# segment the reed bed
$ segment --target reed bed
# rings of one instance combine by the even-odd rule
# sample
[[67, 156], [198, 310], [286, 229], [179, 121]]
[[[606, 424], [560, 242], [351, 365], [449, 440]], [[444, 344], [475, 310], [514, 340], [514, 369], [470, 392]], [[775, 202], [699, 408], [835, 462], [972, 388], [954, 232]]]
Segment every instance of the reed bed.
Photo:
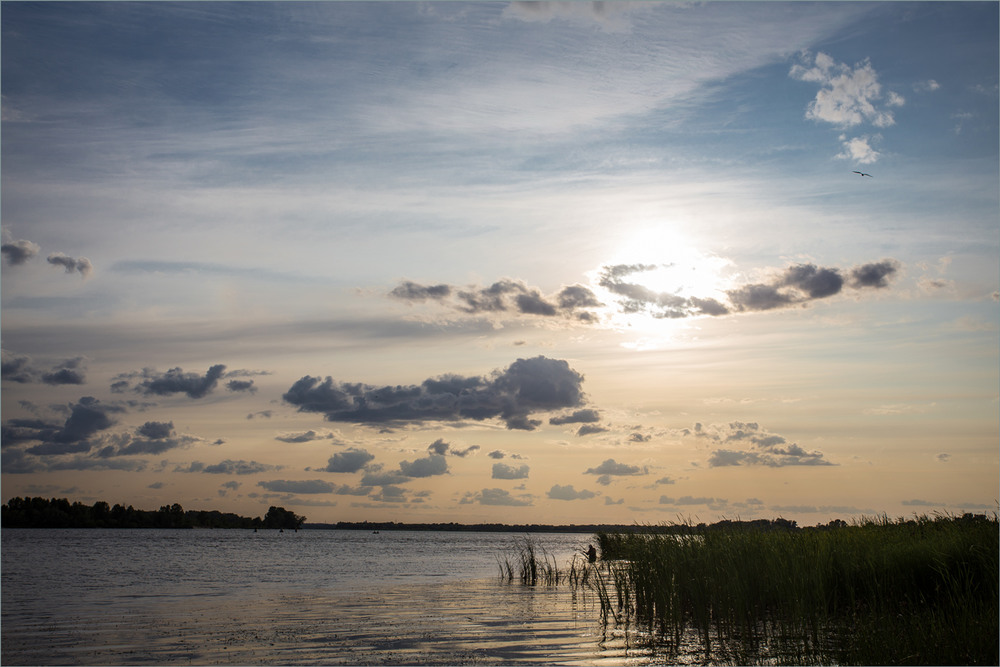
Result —
[[699, 531], [681, 525], [679, 530], [597, 535], [603, 566], [589, 573], [589, 586], [597, 593], [604, 623], [636, 627], [669, 656], [695, 640], [705, 664], [998, 664], [998, 543], [998, 518], [964, 516], [890, 520], [884, 516], [821, 529], [771, 530], [728, 529]]
[[579, 576], [575, 564], [577, 559], [575, 557], [569, 572], [560, 570], [555, 557], [529, 538], [527, 537], [516, 540], [512, 551], [496, 555], [501, 581], [510, 583], [516, 580], [525, 585], [557, 585], [570, 579], [577, 580]]

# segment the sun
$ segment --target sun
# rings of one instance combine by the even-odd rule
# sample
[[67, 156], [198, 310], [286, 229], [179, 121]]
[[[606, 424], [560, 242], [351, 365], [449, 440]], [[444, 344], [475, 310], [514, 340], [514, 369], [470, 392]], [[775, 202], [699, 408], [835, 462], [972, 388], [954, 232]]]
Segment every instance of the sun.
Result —
[[682, 320], [691, 317], [697, 309], [690, 306], [690, 299], [714, 300], [720, 304], [726, 303], [726, 292], [733, 284], [734, 265], [731, 260], [700, 248], [681, 232], [665, 223], [651, 222], [634, 227], [608, 254], [608, 259], [590, 276], [613, 312], [612, 319], [621, 322], [624, 314], [629, 326], [636, 326], [638, 321]]
[[664, 292], [686, 297], [713, 298], [722, 298], [726, 289], [731, 287], [731, 279], [727, 276], [733, 270], [733, 262], [718, 255], [702, 251], [683, 234], [662, 223], [649, 223], [634, 231], [616, 247], [607, 265], [641, 264], [651, 268], [633, 274], [630, 280], [658, 292]]

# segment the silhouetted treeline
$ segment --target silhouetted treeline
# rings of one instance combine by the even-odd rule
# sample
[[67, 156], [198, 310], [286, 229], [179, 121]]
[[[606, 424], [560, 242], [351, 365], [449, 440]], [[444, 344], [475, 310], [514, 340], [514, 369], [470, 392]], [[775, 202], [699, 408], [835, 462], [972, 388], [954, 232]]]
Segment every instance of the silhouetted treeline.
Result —
[[213, 510], [185, 510], [178, 504], [161, 506], [157, 511], [135, 509], [130, 505], [126, 507], [120, 504], [110, 505], [104, 501], [99, 501], [90, 506], [80, 502], [71, 503], [66, 499], [25, 498], [15, 497], [0, 507], [1, 516], [0, 523], [5, 528], [189, 528], [298, 529], [306, 519], [282, 508], [271, 506], [264, 517], [251, 518]]
[[798, 530], [797, 522], [779, 518], [772, 520], [763, 519], [751, 521], [739, 521], [725, 520], [711, 524], [641, 525], [631, 524], [575, 524], [567, 525], [545, 524], [516, 524], [482, 523], [477, 524], [435, 523], [359, 522], [315, 523], [304, 525], [310, 529], [373, 530], [440, 531], [498, 532], [519, 532], [598, 533], [603, 532], [626, 533], [661, 533], [672, 534], [695, 533], [722, 528], [743, 528], [757, 530]]

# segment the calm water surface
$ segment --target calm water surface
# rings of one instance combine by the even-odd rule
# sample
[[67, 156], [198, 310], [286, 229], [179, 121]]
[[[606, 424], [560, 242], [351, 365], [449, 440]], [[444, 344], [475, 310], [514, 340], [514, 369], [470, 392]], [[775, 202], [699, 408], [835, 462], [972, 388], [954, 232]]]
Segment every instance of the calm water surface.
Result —
[[[512, 554], [524, 534], [456, 532], [357, 531], [131, 530], [40, 530], [6, 529], [1, 532], [2, 664], [418, 664], [495, 663], [595, 664], [626, 654], [597, 635], [595, 608], [565, 586], [533, 588], [498, 582], [497, 554]], [[533, 534], [530, 541], [553, 556], [561, 569], [589, 543], [589, 534]]]

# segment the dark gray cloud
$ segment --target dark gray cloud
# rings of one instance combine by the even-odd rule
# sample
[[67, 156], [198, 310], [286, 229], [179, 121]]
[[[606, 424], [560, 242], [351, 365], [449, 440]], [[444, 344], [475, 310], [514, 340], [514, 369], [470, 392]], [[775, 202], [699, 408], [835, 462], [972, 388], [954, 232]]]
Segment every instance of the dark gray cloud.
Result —
[[770, 310], [804, 303], [833, 296], [841, 292], [846, 282], [853, 289], [870, 288], [885, 288], [889, 286], [889, 280], [897, 271], [899, 263], [890, 258], [879, 262], [857, 266], [848, 271], [849, 281], [845, 280], [840, 270], [835, 268], [822, 268], [812, 264], [802, 264], [791, 266], [769, 283], [750, 284], [727, 292], [733, 310], [738, 312]]
[[[179, 366], [162, 372], [147, 367], [141, 371], [121, 374], [115, 377], [111, 386], [112, 393], [121, 393], [128, 389], [133, 381], [137, 380], [134, 390], [145, 395], [165, 396], [182, 393], [194, 399], [200, 399], [211, 393], [217, 386], [220, 379], [270, 374], [264, 371], [236, 370], [226, 372], [225, 364], [217, 364], [210, 367], [203, 376], [195, 372], [184, 372]], [[229, 391], [254, 393], [256, 389], [252, 380], [231, 380], [226, 384]]]
[[511, 480], [528, 478], [529, 474], [529, 465], [522, 465], [516, 468], [502, 463], [497, 463], [492, 466], [492, 479], [504, 479]]
[[669, 292], [659, 292], [627, 279], [632, 275], [657, 269], [658, 265], [638, 264], [622, 264], [603, 267], [599, 280], [599, 285], [620, 297], [618, 304], [623, 313], [646, 312], [657, 318], [681, 318], [701, 315], [720, 316], [736, 312], [756, 312], [789, 307], [833, 296], [842, 292], [846, 285], [854, 289], [871, 288], [886, 288], [900, 265], [896, 260], [886, 259], [879, 262], [857, 266], [847, 271], [847, 278], [840, 269], [819, 267], [814, 264], [799, 264], [791, 266], [767, 282], [746, 284], [727, 291], [728, 304], [709, 297], [685, 297]]
[[111, 415], [124, 412], [122, 407], [103, 404], [97, 399], [88, 396], [82, 398], [75, 404], [71, 405], [70, 414], [60, 430], [53, 434], [52, 441], [58, 443], [76, 443], [84, 441], [101, 431], [111, 428], [117, 422]]
[[553, 296], [545, 296], [536, 288], [531, 287], [519, 280], [504, 279], [485, 287], [472, 286], [463, 289], [444, 284], [425, 286], [407, 280], [389, 292], [389, 296], [406, 301], [420, 301], [434, 300], [456, 310], [469, 314], [515, 313], [532, 316], [569, 318], [587, 322], [597, 320], [596, 315], [587, 309], [602, 305], [591, 289], [581, 285], [566, 286]]
[[33, 382], [37, 376], [38, 372], [32, 367], [30, 357], [12, 352], [8, 350], [4, 349], [0, 352], [0, 375], [3, 381], [22, 383], [26, 383]]
[[422, 301], [429, 299], [439, 300], [450, 296], [452, 292], [452, 288], [447, 284], [443, 284], [427, 286], [420, 285], [411, 281], [405, 281], [390, 292], [390, 296], [403, 300]]
[[825, 459], [823, 453], [816, 451], [808, 451], [794, 443], [790, 443], [782, 436], [768, 432], [760, 427], [759, 423], [734, 421], [727, 424], [704, 426], [697, 422], [692, 430], [685, 429], [685, 434], [724, 445], [736, 444], [742, 448], [736, 449], [726, 447], [714, 450], [708, 460], [710, 467], [737, 466], [754, 466], [761, 465], [771, 467], [798, 466], [824, 466], [837, 465]]
[[70, 273], [79, 272], [83, 278], [89, 276], [93, 269], [92, 263], [86, 257], [75, 258], [69, 257], [62, 253], [53, 253], [47, 257], [47, 262], [53, 265], [64, 267], [66, 273]]
[[547, 496], [552, 499], [569, 501], [594, 498], [597, 494], [588, 490], [577, 490], [571, 485], [562, 486], [557, 484], [552, 486], [550, 490], [547, 492]]
[[443, 456], [448, 455], [463, 457], [463, 458], [474, 452], [479, 450], [480, 446], [476, 445], [472, 445], [464, 449], [456, 449], [442, 439], [438, 439], [427, 447], [429, 453]]
[[204, 376], [191, 372], [184, 372], [179, 366], [162, 373], [150, 368], [143, 369], [140, 373], [133, 373], [118, 375], [112, 385], [112, 391], [119, 393], [128, 387], [131, 379], [140, 378], [134, 389], [145, 395], [167, 396], [178, 393], [183, 393], [194, 399], [202, 398], [208, 394], [217, 386], [219, 379], [223, 376], [226, 366], [221, 363], [210, 367]]
[[597, 467], [587, 469], [584, 474], [623, 476], [643, 475], [648, 473], [648, 469], [644, 467], [635, 466], [617, 462], [613, 459], [609, 458]]
[[338, 452], [328, 460], [328, 465], [323, 469], [327, 472], [342, 473], [352, 473], [360, 471], [376, 457], [365, 449], [351, 448], [344, 452]]
[[422, 478], [445, 474], [448, 472], [448, 465], [444, 456], [436, 454], [431, 454], [426, 457], [411, 461], [401, 461], [399, 465], [401, 474], [413, 478]]
[[31, 241], [23, 240], [6, 241], [0, 245], [0, 254], [6, 262], [12, 265], [21, 265], [38, 255], [41, 247]]
[[601, 420], [600, 414], [596, 409], [585, 408], [568, 414], [560, 415], [550, 418], [549, 423], [553, 425], [558, 425], [578, 423], [592, 423]]
[[276, 440], [288, 443], [301, 443], [324, 439], [333, 439], [333, 433], [320, 434], [313, 430], [296, 433], [289, 433], [275, 436]]
[[512, 496], [510, 492], [506, 490], [497, 488], [487, 489], [483, 488], [481, 492], [469, 493], [460, 500], [460, 504], [468, 504], [477, 503], [482, 505], [495, 506], [533, 506], [532, 498], [526, 494], [518, 496]]
[[216, 464], [205, 464], [201, 462], [195, 461], [185, 467], [179, 466], [174, 468], [173, 472], [242, 475], [247, 475], [278, 470], [282, 467], [278, 466], [251, 461], [226, 459]]
[[138, 435], [153, 439], [157, 439], [168, 438], [173, 434], [174, 430], [173, 422], [163, 422], [147, 421], [141, 426], [136, 431]]
[[360, 486], [369, 487], [381, 487], [404, 484], [412, 480], [409, 476], [397, 471], [383, 472], [381, 464], [368, 466], [365, 473], [360, 482]]
[[202, 440], [190, 435], [175, 435], [172, 422], [163, 422], [147, 421], [135, 431], [135, 435], [127, 434], [121, 434], [105, 439], [108, 443], [97, 452], [97, 456], [104, 458], [141, 455], [158, 455], [170, 450], [189, 446]]
[[868, 287], [879, 288], [889, 287], [889, 279], [900, 269], [900, 263], [893, 259], [886, 259], [879, 262], [861, 265], [853, 268], [850, 273], [851, 286], [859, 289]]
[[576, 433], [577, 437], [581, 437], [598, 433], [607, 432], [608, 428], [595, 424], [585, 424], [580, 426]]
[[323, 413], [328, 421], [389, 425], [435, 421], [481, 420], [498, 418], [504, 421], [508, 429], [533, 430], [541, 421], [529, 419], [532, 413], [575, 407], [583, 403], [582, 376], [571, 368], [566, 361], [539, 356], [531, 359], [519, 359], [502, 371], [495, 371], [489, 376], [464, 377], [451, 375], [426, 380], [420, 385], [378, 387], [359, 383], [345, 383], [309, 376], [302, 377], [282, 396], [285, 401], [298, 407], [299, 411]]
[[253, 380], [231, 380], [226, 384], [227, 390], [234, 392], [243, 392], [256, 393], [257, 389]]
[[81, 385], [86, 383], [86, 371], [84, 365], [85, 357], [77, 357], [65, 360], [55, 365], [48, 371], [42, 371], [34, 366], [30, 357], [14, 353], [8, 350], [2, 350], [2, 361], [0, 361], [0, 372], [3, 380], [20, 383], [28, 383], [38, 381], [51, 385]]
[[271, 492], [280, 493], [305, 494], [316, 494], [333, 493], [335, 489], [334, 485], [322, 480], [271, 480], [271, 481], [259, 481], [257, 485]]
[[51, 370], [41, 375], [42, 382], [51, 385], [81, 385], [86, 383], [84, 361], [84, 357], [77, 357], [72, 359], [68, 359], [59, 364]]
[[390, 503], [404, 503], [408, 502], [405, 489], [398, 487], [389, 485], [380, 487], [380, 490], [370, 495], [371, 499], [381, 502]]

